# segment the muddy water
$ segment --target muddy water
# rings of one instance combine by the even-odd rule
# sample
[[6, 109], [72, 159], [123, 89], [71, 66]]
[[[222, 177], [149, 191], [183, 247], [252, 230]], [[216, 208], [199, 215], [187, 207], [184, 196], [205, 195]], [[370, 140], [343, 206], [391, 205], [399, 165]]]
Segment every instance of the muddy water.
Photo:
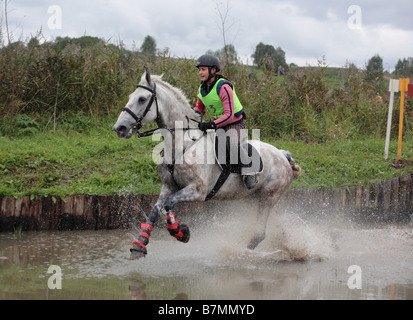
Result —
[[[413, 227], [408, 225], [365, 226], [346, 220], [345, 216], [327, 217], [322, 215], [317, 217], [306, 217], [290, 214], [286, 215], [274, 215], [269, 222], [266, 238], [254, 252], [243, 250], [248, 240], [250, 227], [255, 223], [252, 219], [241, 221], [237, 215], [229, 216], [210, 215], [200, 222], [199, 218], [191, 220], [191, 239], [189, 243], [183, 244], [170, 237], [165, 228], [155, 228], [148, 249], [149, 253], [146, 258], [136, 261], [127, 260], [129, 246], [136, 231], [127, 230], [101, 231], [80, 231], [21, 233], [0, 233], [0, 299], [145, 299], [152, 300], [167, 299], [214, 300], [218, 299], [243, 300], [292, 299], [413, 299]], [[49, 270], [50, 265], [60, 269]]]

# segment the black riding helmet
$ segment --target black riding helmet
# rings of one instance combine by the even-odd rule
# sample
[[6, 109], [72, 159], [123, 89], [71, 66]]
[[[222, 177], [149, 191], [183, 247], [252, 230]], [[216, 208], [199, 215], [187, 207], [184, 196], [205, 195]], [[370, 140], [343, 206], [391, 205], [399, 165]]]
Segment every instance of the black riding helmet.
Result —
[[221, 71], [220, 70], [220, 63], [218, 58], [214, 56], [209, 54], [205, 54], [198, 58], [198, 60], [196, 66], [198, 68], [202, 66], [203, 66], [211, 68], [215, 67], [217, 72]]
[[202, 67], [208, 67], [209, 71], [209, 76], [207, 81], [216, 76], [216, 73], [212, 73], [212, 68], [215, 68], [217, 73], [218, 72], [220, 71], [220, 63], [218, 58], [214, 56], [209, 54], [205, 54], [198, 58], [198, 60], [196, 66], [197, 68]]

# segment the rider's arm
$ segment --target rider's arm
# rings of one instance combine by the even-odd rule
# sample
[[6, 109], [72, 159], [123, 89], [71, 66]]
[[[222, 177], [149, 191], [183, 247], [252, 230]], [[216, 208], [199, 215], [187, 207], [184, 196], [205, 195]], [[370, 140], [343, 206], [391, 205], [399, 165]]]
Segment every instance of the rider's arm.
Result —
[[235, 108], [234, 104], [233, 91], [230, 85], [226, 84], [224, 84], [221, 88], [219, 95], [222, 101], [224, 109], [224, 115], [217, 119], [213, 121], [215, 124], [217, 129], [218, 128], [223, 127], [237, 121], [241, 119], [242, 116], [236, 117], [235, 116], [234, 112]]
[[197, 99], [197, 103], [194, 109], [194, 111], [203, 115], [205, 114], [206, 110], [205, 106], [199, 98]]

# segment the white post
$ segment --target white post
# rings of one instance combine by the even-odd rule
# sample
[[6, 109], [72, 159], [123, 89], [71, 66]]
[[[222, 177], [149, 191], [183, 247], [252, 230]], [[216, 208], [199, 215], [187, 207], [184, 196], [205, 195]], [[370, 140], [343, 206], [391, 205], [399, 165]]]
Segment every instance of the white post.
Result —
[[386, 136], [385, 151], [385, 160], [387, 160], [388, 156], [389, 147], [390, 139], [391, 124], [393, 108], [394, 98], [394, 93], [399, 91], [399, 80], [397, 80], [391, 79], [389, 85], [390, 96], [389, 109], [388, 117], [387, 130]]

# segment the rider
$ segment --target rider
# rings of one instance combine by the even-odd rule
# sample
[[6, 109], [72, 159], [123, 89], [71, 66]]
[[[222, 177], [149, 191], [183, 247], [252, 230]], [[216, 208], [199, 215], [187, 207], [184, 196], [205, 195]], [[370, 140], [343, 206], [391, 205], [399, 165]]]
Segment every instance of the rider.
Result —
[[[229, 136], [230, 145], [236, 145], [236, 149], [240, 151], [240, 159], [247, 159], [247, 133], [245, 121], [246, 116], [243, 107], [236, 94], [234, 87], [224, 76], [216, 73], [220, 71], [220, 63], [217, 57], [208, 54], [204, 54], [198, 60], [196, 66], [198, 68], [200, 77], [202, 81], [198, 91], [198, 99], [194, 110], [203, 115], [207, 110], [212, 119], [208, 122], [200, 122], [199, 129], [203, 131], [210, 129], [215, 129], [222, 128]], [[248, 189], [253, 189], [258, 183], [256, 172], [241, 164], [241, 173], [244, 183]]]

